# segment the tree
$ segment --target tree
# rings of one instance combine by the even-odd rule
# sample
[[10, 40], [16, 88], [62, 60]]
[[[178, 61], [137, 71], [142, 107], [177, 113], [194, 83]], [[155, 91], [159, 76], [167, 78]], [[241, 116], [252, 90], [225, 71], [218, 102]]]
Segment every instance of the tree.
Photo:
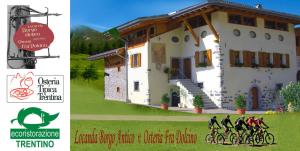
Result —
[[294, 109], [289, 111], [299, 111], [300, 109], [300, 82], [296, 83], [290, 82], [292, 83], [290, 83], [280, 91], [280, 93], [283, 97], [284, 99], [284, 103], [286, 108], [292, 108]]
[[91, 64], [87, 66], [84, 70], [82, 74], [83, 79], [90, 81], [91, 80], [97, 80], [99, 76], [95, 65], [96, 64], [92, 63]]
[[78, 77], [79, 73], [79, 67], [77, 64], [75, 67], [71, 67], [70, 74], [70, 78], [72, 79], [76, 79]]

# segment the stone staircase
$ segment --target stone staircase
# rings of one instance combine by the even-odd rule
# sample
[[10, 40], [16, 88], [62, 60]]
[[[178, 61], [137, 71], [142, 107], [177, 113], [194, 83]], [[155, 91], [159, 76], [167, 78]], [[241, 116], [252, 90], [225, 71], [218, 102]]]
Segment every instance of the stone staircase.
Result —
[[218, 108], [210, 98], [194, 83], [190, 80], [192, 79], [176, 79], [177, 86], [183, 86], [188, 92], [188, 93], [194, 97], [194, 96], [199, 95], [201, 96], [204, 103], [204, 109], [214, 109]]

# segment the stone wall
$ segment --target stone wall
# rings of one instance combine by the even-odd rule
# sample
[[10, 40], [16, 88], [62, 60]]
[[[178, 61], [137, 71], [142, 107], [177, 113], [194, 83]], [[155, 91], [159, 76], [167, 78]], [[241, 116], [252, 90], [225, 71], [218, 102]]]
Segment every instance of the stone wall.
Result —
[[[105, 99], [109, 100], [113, 100], [126, 101], [126, 69], [124, 65], [120, 65], [122, 66], [118, 66], [107, 68], [105, 68]], [[119, 67], [119, 72], [118, 70]]]

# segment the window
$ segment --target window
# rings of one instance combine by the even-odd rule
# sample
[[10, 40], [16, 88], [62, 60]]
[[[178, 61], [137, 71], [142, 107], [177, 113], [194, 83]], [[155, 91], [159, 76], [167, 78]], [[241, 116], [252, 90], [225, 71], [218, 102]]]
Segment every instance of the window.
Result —
[[211, 50], [208, 50], [204, 51], [196, 51], [195, 54], [195, 66], [198, 67], [202, 67], [211, 66], [212, 64], [212, 54]]
[[279, 22], [267, 20], [265, 20], [265, 28], [271, 29], [275, 29], [283, 31], [288, 31], [288, 24], [283, 22]]
[[150, 36], [154, 36], [155, 34], [155, 27], [154, 26], [150, 28], [150, 33], [149, 31]]
[[141, 53], [137, 53], [139, 54], [134, 54], [130, 56], [130, 63], [132, 68], [139, 67], [141, 67]]
[[239, 15], [235, 15], [231, 14], [230, 16], [229, 14], [229, 20], [228, 21], [229, 23], [238, 24], [242, 24], [242, 19], [240, 18], [243, 18]]
[[139, 91], [139, 83], [140, 82], [136, 81], [134, 83], [134, 91]]
[[243, 25], [254, 26], [256, 26], [256, 23], [255, 18], [249, 17], [243, 17]]
[[146, 30], [144, 29], [142, 30], [141, 30], [136, 33], [137, 34], [137, 38], [138, 37], [146, 36]]
[[230, 23], [243, 25], [252, 26], [256, 26], [256, 19], [255, 17], [251, 17], [239, 15], [233, 14], [229, 14], [228, 17], [228, 22]]
[[243, 64], [240, 56], [240, 52], [239, 51], [231, 50], [230, 51], [230, 62], [231, 66], [243, 66]]
[[117, 87], [117, 93], [121, 92], [120, 91], [120, 87]]
[[239, 56], [239, 52], [236, 52], [234, 56], [235, 64], [236, 65], [240, 63], [241, 63], [240, 57]]
[[118, 71], [119, 73], [121, 71], [121, 67], [119, 65], [117, 69]]
[[276, 25], [274, 21], [271, 21], [265, 20], [265, 28], [272, 29], [276, 29]]
[[296, 36], [296, 46], [299, 47], [300, 45], [300, 36]]
[[251, 54], [250, 53], [251, 58], [251, 62], [252, 66], [254, 64], [256, 64], [256, 56], [255, 52], [250, 52]]
[[[206, 25], [206, 23], [204, 19], [200, 16], [198, 16], [188, 19], [188, 23], [190, 24], [192, 28], [195, 28]], [[209, 14], [208, 17], [209, 21], [211, 18], [211, 17]], [[186, 29], [187, 31], [187, 28]]]
[[287, 23], [278, 22], [277, 25], [277, 29], [280, 30], [284, 31], [288, 31], [288, 27]]
[[290, 62], [289, 58], [289, 54], [284, 54], [274, 53], [273, 56], [274, 67], [279, 68], [288, 68], [290, 64], [289, 62]]

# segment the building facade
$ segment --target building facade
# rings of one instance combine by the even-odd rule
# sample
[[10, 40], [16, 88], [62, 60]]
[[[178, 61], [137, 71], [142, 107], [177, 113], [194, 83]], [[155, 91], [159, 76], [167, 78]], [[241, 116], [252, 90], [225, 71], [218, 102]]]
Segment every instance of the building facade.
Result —
[[300, 16], [291, 15], [263, 9], [261, 5], [255, 7], [219, 0], [208, 0], [206, 2], [171, 13], [163, 15], [139, 18], [119, 26], [121, 37], [127, 40], [126, 56], [124, 60], [126, 71], [124, 76], [126, 80], [126, 101], [138, 104], [153, 105], [160, 104], [161, 97], [167, 93], [171, 99], [170, 106], [193, 108], [193, 98], [197, 95], [201, 95], [204, 101], [205, 108], [219, 108], [234, 109], [234, 100], [239, 95], [243, 95], [247, 98], [247, 110], [268, 109], [273, 109], [283, 105], [278, 93], [281, 88], [291, 82], [296, 82], [299, 74], [299, 49], [296, 45], [296, 33], [293, 25], [300, 24]]

